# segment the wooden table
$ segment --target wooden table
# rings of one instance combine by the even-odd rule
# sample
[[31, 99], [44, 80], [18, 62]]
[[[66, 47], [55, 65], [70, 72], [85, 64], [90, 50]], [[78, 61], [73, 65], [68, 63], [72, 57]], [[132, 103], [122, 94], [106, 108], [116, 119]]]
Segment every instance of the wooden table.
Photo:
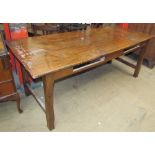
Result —
[[[19, 60], [23, 67], [23, 71], [25, 86], [24, 84], [26, 95], [32, 94], [35, 98], [41, 107], [45, 112], [47, 121], [47, 125], [50, 131], [54, 128], [54, 119], [53, 96], [54, 82], [58, 79], [71, 75], [83, 72], [106, 63], [112, 60], [112, 59], [116, 59], [121, 62], [133, 68], [134, 72], [133, 76], [138, 77], [145, 52], [145, 50], [147, 43], [153, 36], [141, 33], [132, 32], [128, 32], [117, 27], [96, 28], [90, 28], [85, 31], [77, 32], [68, 32], [36, 37], [7, 42], [8, 47], [10, 48], [15, 57]], [[45, 101], [44, 105], [35, 95], [29, 84], [28, 79], [28, 74], [34, 79], [41, 77], [43, 81], [43, 84]], [[141, 51], [136, 66], [118, 57], [127, 54], [139, 48]]]

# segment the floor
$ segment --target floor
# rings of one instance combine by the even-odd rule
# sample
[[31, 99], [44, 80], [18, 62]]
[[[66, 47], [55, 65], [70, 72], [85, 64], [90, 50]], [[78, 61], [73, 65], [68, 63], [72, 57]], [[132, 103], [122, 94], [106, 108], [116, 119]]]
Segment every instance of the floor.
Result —
[[[152, 70], [144, 66], [143, 66], [138, 78], [132, 78], [133, 69], [128, 67], [123, 64], [114, 60], [112, 64], [107, 64], [105, 65], [85, 73], [60, 81], [55, 84], [54, 100], [55, 116], [55, 127], [54, 132], [59, 131], [155, 131], [155, 68]], [[45, 115], [32, 96], [27, 97], [23, 97], [21, 101], [22, 108], [24, 111], [23, 115], [17, 112], [15, 104], [12, 102], [8, 102], [0, 104], [0, 131], [49, 131], [46, 126], [46, 122]]]

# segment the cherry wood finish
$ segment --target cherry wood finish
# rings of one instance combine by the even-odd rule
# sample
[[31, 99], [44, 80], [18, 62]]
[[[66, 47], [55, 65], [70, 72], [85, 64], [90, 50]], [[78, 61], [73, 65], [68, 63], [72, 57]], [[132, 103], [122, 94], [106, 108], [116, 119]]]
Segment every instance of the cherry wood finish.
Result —
[[[130, 31], [134, 31], [141, 32], [153, 35], [155, 35], [155, 23], [129, 23], [129, 29]], [[148, 44], [146, 51], [146, 54], [144, 55], [144, 59], [147, 60], [147, 64], [149, 68], [153, 68], [155, 64], [155, 39], [152, 39]], [[139, 51], [136, 51], [136, 54], [139, 54]]]
[[[147, 43], [153, 36], [141, 33], [133, 32], [129, 32], [121, 29], [117, 27], [96, 28], [90, 28], [85, 31], [77, 32], [67, 32], [59, 34], [55, 34], [49, 35], [30, 38], [7, 42], [8, 47], [9, 47], [15, 56], [21, 63], [23, 65], [23, 69], [28, 72], [23, 72], [24, 76], [25, 88], [26, 92], [28, 89], [30, 90], [28, 94], [31, 93], [35, 96], [34, 92], [31, 89], [28, 84], [28, 75], [35, 79], [41, 77], [43, 81], [45, 101], [45, 107], [39, 103], [45, 112], [47, 121], [47, 125], [50, 130], [54, 128], [54, 119], [53, 96], [54, 82], [58, 79], [60, 79], [68, 76], [86, 71], [104, 64], [123, 55], [125, 55], [137, 49], [142, 49], [136, 65], [131, 64], [127, 61], [118, 59], [122, 62], [135, 69], [133, 76], [136, 77], [138, 76], [145, 52], [145, 50]], [[39, 102], [37, 98], [35, 99]]]
[[24, 66], [25, 68], [30, 74], [33, 78], [37, 78], [49, 73], [54, 72], [83, 63], [89, 61], [93, 60], [102, 56], [107, 56], [116, 53], [121, 50], [134, 46], [151, 38], [151, 36], [146, 34], [140, 33], [130, 33], [114, 27], [105, 27], [107, 28], [87, 29], [86, 31], [78, 32], [68, 32], [62, 33], [43, 36], [34, 37], [26, 39], [22, 39], [8, 42], [8, 45], [13, 52], [13, 53], [17, 58]]

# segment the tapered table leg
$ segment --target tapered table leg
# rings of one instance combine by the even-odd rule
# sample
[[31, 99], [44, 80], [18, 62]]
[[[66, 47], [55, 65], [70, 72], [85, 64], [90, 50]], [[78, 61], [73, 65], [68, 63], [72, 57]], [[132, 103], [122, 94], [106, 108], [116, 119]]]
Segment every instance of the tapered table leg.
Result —
[[139, 54], [139, 56], [136, 66], [133, 76], [136, 77], [138, 77], [141, 67], [141, 65], [142, 65], [145, 53], [146, 53], [147, 43], [146, 44], [141, 50]]
[[46, 114], [47, 126], [49, 129], [50, 130], [54, 129], [54, 113], [53, 100], [53, 96], [54, 82], [53, 75], [51, 74], [47, 74], [49, 75], [45, 75], [43, 78], [44, 93], [45, 99], [45, 110]]
[[16, 98], [17, 108], [19, 113], [22, 113], [23, 111], [20, 106], [20, 97], [18, 93], [16, 93]]

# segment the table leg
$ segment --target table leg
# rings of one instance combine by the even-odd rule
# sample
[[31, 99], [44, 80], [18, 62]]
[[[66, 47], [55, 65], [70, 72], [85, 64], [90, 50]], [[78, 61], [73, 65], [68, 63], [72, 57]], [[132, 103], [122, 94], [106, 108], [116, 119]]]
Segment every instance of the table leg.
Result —
[[139, 54], [138, 60], [136, 66], [133, 76], [136, 77], [138, 77], [141, 67], [141, 66], [143, 62], [144, 56], [146, 52], [147, 43], [141, 50]]
[[46, 115], [47, 125], [49, 129], [50, 130], [54, 129], [54, 114], [53, 99], [53, 95], [54, 83], [54, 79], [52, 74], [47, 74], [49, 75], [45, 75], [43, 78], [44, 93], [45, 99], [45, 109]]
[[20, 106], [20, 97], [18, 93], [16, 93], [16, 98], [17, 108], [19, 113], [22, 113], [23, 111]]
[[23, 66], [22, 66], [21, 70], [22, 68], [23, 81], [24, 89], [26, 96], [30, 95], [31, 93], [27, 87], [26, 84], [27, 83], [29, 82], [28, 75], [28, 74]]
[[10, 94], [12, 95], [7, 95], [0, 98], [0, 104], [1, 102], [12, 101], [16, 101], [17, 107], [19, 113], [22, 113], [23, 111], [20, 106], [20, 97], [18, 93], [16, 92], [14, 93]]

